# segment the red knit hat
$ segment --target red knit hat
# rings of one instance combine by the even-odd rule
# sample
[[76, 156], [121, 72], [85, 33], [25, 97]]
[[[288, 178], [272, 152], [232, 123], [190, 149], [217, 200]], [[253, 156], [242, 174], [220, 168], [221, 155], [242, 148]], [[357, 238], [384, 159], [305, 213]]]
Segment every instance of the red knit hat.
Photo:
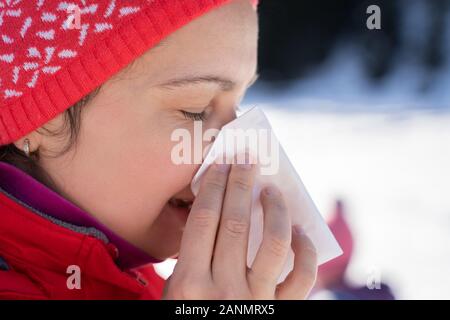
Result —
[[[198, 16], [228, 1], [224, 0], [72, 0], [65, 1], [54, 0], [0, 0], [0, 145], [7, 144], [17, 140], [36, 129], [67, 109], [165, 37]], [[251, 1], [256, 6], [256, 0]]]

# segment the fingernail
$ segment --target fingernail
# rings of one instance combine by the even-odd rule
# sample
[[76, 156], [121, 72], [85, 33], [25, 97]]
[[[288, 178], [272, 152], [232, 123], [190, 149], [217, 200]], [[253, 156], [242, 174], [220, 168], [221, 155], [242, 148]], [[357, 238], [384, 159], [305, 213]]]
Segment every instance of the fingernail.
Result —
[[225, 163], [218, 163], [214, 164], [216, 170], [223, 173], [228, 173], [230, 166], [229, 164]]
[[305, 233], [304, 229], [299, 225], [294, 225], [293, 228], [294, 232], [299, 235], [304, 235]]
[[268, 186], [266, 187], [265, 187], [263, 192], [264, 192], [265, 195], [270, 197], [272, 196], [276, 196], [280, 194], [280, 191], [274, 186]]

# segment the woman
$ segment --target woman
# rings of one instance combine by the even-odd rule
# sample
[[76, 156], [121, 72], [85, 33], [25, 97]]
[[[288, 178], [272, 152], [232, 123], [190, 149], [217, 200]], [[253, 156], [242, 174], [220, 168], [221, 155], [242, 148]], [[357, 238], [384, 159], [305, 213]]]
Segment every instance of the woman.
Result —
[[[315, 249], [298, 225], [293, 230], [281, 195], [273, 186], [261, 191], [265, 214], [264, 238], [253, 266], [246, 268], [246, 255], [251, 197], [255, 169], [253, 165], [215, 165], [207, 172], [196, 200], [188, 187], [199, 165], [175, 165], [171, 160], [171, 132], [179, 127], [193, 130], [194, 121], [203, 121], [203, 129], [219, 128], [234, 118], [236, 109], [247, 89], [256, 80], [257, 58], [257, 21], [256, 4], [248, 0], [225, 1], [221, 0], [143, 1], [108, 1], [103, 4], [81, 1], [78, 7], [68, 7], [56, 1], [37, 1], [34, 7], [11, 1], [3, 9], [3, 33], [1, 78], [0, 133], [1, 150], [0, 255], [4, 271], [0, 273], [0, 298], [33, 298], [222, 299], [304, 299], [314, 282], [316, 272]], [[170, 257], [179, 257], [176, 267], [167, 284], [155, 274], [151, 264]], [[276, 282], [291, 244], [296, 255], [295, 269], [281, 285]]]

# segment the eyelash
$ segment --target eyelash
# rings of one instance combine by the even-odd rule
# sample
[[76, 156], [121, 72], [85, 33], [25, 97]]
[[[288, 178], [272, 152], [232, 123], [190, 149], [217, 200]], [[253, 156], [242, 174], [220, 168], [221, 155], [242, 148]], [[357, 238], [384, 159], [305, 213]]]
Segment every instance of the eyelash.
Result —
[[[195, 113], [189, 112], [182, 110], [180, 110], [186, 119], [187, 119], [195, 121], [202, 121], [206, 120], [206, 112], [204, 111], [200, 113]], [[237, 106], [236, 109], [237, 112], [240, 112], [241, 110], [239, 106]]]
[[204, 121], [206, 117], [206, 115], [205, 111], [204, 111], [200, 113], [193, 113], [182, 110], [181, 111], [182, 113], [186, 119], [189, 119], [195, 121]]

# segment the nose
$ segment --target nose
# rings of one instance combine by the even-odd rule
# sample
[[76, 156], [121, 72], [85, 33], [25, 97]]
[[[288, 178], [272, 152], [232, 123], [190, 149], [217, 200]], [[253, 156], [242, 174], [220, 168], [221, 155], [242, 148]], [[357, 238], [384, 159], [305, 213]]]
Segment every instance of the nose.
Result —
[[[225, 125], [237, 118], [236, 112], [236, 108], [229, 107], [231, 108], [226, 108], [220, 109], [213, 114], [203, 126], [202, 145], [203, 154], [202, 152], [203, 159], [206, 155], [214, 142], [219, 130]], [[216, 132], [206, 134], [204, 133], [211, 129]], [[197, 169], [201, 166], [199, 164], [196, 169]]]
[[236, 119], [237, 118], [236, 109], [234, 109], [231, 113], [227, 123], [232, 121]]
[[219, 122], [217, 128], [220, 129], [225, 125], [237, 118], [236, 109], [234, 108], [230, 108], [225, 112], [223, 113], [218, 122]]
[[176, 194], [173, 198], [181, 199], [187, 201], [192, 201], [196, 198], [195, 197], [191, 190], [190, 185], [186, 187], [183, 190]]

